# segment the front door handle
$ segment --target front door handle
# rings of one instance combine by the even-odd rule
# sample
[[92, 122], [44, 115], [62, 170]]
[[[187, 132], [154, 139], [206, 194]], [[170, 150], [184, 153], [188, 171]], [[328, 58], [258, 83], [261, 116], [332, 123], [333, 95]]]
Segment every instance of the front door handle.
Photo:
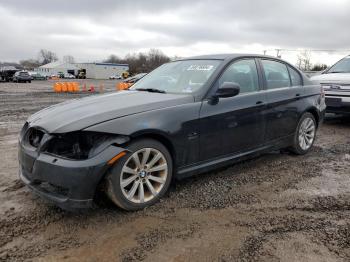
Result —
[[294, 96], [299, 97], [300, 97], [300, 94], [298, 93]]
[[257, 100], [256, 105], [262, 105], [263, 103], [263, 101], [258, 101]]

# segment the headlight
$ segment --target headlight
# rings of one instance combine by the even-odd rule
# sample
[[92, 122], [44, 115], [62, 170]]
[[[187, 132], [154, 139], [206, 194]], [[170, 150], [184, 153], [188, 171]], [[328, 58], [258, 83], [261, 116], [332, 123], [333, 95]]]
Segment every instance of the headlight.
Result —
[[46, 148], [46, 152], [66, 158], [70, 159], [81, 160], [90, 158], [98, 154], [108, 146], [112, 144], [120, 144], [124, 143], [128, 141], [128, 137], [109, 134], [94, 132], [87, 132], [80, 131], [56, 135], [52, 137], [48, 143]]

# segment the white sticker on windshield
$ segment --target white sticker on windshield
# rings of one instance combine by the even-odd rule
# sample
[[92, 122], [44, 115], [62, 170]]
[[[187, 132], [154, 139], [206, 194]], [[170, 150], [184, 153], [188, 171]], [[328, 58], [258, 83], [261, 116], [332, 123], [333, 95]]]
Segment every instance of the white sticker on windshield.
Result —
[[213, 65], [190, 65], [187, 70], [188, 71], [209, 71], [213, 69]]
[[192, 88], [189, 86], [188, 86], [182, 90], [183, 92], [188, 93], [192, 93]]

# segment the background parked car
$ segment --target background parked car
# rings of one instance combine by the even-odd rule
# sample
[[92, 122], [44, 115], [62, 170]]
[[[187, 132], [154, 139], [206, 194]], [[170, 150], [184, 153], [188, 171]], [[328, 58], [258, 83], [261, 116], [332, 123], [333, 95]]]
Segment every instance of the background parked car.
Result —
[[49, 76], [48, 79], [55, 80], [59, 80], [60, 77], [56, 74], [53, 74]]
[[13, 66], [5, 66], [0, 68], [0, 81], [3, 81], [8, 82], [13, 80], [13, 77], [15, 73], [19, 71], [19, 69], [18, 69]]
[[326, 102], [327, 107], [326, 111], [330, 113], [346, 114], [350, 114], [350, 56], [347, 56], [339, 61], [321, 74], [316, 76], [311, 77], [311, 80], [321, 84], [325, 92]]
[[64, 78], [64, 75], [66, 75], [62, 72], [58, 72], [57, 75], [59, 78]]
[[123, 78], [121, 77], [123, 76], [117, 75], [113, 75], [108, 78], [111, 80], [113, 80], [118, 79], [118, 80]]
[[65, 79], [75, 79], [75, 76], [69, 73], [65, 73], [64, 76]]
[[24, 83], [26, 82], [31, 83], [32, 78], [27, 71], [19, 71], [15, 73], [13, 77], [13, 82], [24, 82]]
[[38, 72], [34, 72], [32, 71], [33, 72], [28, 72], [29, 74], [32, 78], [32, 80], [47, 80], [47, 76], [43, 75]]

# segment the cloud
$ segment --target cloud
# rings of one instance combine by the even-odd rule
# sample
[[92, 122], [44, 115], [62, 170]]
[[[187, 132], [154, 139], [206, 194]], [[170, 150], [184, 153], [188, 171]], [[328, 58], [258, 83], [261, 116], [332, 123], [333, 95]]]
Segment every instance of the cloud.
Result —
[[[60, 56], [71, 54], [81, 61], [91, 61], [103, 59], [112, 53], [122, 56], [130, 52], [135, 52], [155, 48], [161, 49], [169, 55], [187, 56], [206, 53], [243, 52], [247, 51], [260, 53], [265, 49], [283, 48], [288, 49], [306, 48], [313, 49], [349, 49], [350, 37], [348, 33], [350, 2], [345, 0], [335, 0], [331, 1], [311, 0], [307, 1], [299, 0], [290, 1], [270, 0], [213, 1], [205, 0], [174, 0], [170, 1], [152, 0], [117, 1], [113, 0], [88, 1], [78, 0], [43, 1], [37, 0], [1, 0], [0, 5], [0, 32], [7, 32], [2, 34], [0, 43], [1, 53], [0, 60], [17, 60], [34, 57], [41, 48], [52, 50]], [[290, 53], [284, 52], [287, 58]]]

